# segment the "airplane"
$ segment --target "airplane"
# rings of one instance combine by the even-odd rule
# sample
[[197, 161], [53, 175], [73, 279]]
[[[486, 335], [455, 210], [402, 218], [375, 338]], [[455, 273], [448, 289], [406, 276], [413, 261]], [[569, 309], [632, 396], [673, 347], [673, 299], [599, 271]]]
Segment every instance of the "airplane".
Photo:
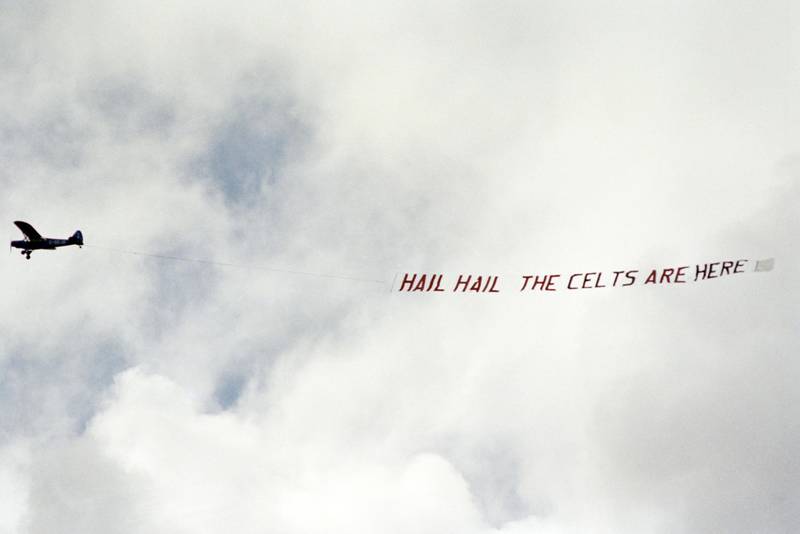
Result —
[[14, 221], [14, 223], [21, 231], [25, 236], [24, 240], [11, 241], [10, 247], [22, 249], [21, 254], [26, 256], [26, 259], [30, 259], [32, 251], [37, 250], [54, 250], [58, 247], [73, 245], [83, 246], [83, 236], [80, 230], [76, 231], [72, 236], [67, 239], [55, 239], [42, 237], [29, 223], [21, 221]]

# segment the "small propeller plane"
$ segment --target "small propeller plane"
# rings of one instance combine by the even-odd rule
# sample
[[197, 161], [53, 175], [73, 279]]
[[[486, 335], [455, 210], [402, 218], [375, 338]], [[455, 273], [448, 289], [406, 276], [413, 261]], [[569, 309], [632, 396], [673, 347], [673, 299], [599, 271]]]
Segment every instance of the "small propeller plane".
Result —
[[73, 245], [83, 246], [83, 236], [80, 230], [76, 231], [72, 236], [67, 239], [58, 239], [42, 237], [29, 223], [21, 221], [14, 221], [14, 223], [21, 231], [25, 236], [24, 240], [11, 241], [10, 246], [14, 248], [22, 249], [21, 254], [26, 256], [29, 260], [33, 250], [54, 250], [58, 247]]

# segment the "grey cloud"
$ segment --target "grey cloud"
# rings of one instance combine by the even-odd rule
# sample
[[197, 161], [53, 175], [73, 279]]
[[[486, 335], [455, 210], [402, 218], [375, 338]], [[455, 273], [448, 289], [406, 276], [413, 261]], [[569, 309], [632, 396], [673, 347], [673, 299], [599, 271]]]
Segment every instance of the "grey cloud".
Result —
[[142, 86], [137, 86], [133, 80], [122, 80], [106, 79], [95, 83], [84, 91], [84, 105], [88, 108], [95, 108], [98, 113], [98, 122], [108, 128], [110, 133], [121, 143], [141, 137], [167, 138], [171, 133], [174, 126], [176, 105], [168, 99], [153, 93]]
[[[257, 94], [238, 98], [217, 128], [211, 134], [210, 145], [205, 153], [207, 160], [194, 164], [192, 168], [201, 171], [205, 169], [223, 193], [227, 201], [234, 203], [259, 203], [268, 193], [268, 188], [280, 179], [287, 160], [296, 159], [300, 156], [307, 130], [298, 117], [291, 115], [291, 104], [268, 94], [261, 95]], [[264, 84], [275, 82], [265, 78]]]
[[233, 375], [223, 376], [218, 383], [214, 393], [214, 397], [216, 401], [223, 410], [233, 407], [241, 395], [247, 381], [246, 377], [239, 374], [231, 374]]
[[147, 502], [141, 499], [141, 490], [144, 485], [140, 478], [130, 474], [108, 458], [90, 441], [80, 440], [70, 443], [57, 441], [36, 450], [37, 460], [30, 471], [31, 485], [28, 499], [29, 511], [22, 519], [22, 532], [41, 533], [65, 530], [135, 532], [154, 531], [148, 516]]
[[3, 435], [3, 442], [19, 436], [62, 436], [82, 432], [84, 426], [93, 416], [97, 408], [97, 403], [104, 390], [110, 385], [114, 375], [126, 368], [127, 351], [114, 339], [103, 341], [99, 336], [89, 345], [80, 339], [88, 333], [81, 330], [81, 322], [74, 322], [74, 336], [63, 339], [64, 346], [58, 347], [37, 345], [36, 340], [18, 340], [16, 344], [10, 346], [2, 361], [2, 378], [0, 382], [0, 399], [5, 407], [0, 416], [0, 429]]

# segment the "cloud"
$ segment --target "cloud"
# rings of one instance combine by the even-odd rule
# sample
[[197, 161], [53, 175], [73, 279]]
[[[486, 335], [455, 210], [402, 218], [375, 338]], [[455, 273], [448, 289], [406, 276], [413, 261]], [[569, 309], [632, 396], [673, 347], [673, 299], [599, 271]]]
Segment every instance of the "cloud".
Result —
[[[792, 98], [797, 91], [790, 23], [797, 15], [793, 5], [665, 6], [448, 2], [412, 5], [305, 2], [284, 6], [210, 3], [37, 2], [11, 8], [0, 26], [0, 79], [2, 211], [56, 237], [82, 228], [88, 247], [36, 253], [29, 263], [12, 254], [0, 268], [7, 290], [0, 302], [1, 491], [13, 505], [0, 524], [7, 532], [176, 532], [341, 532], [783, 532], [797, 530], [795, 395], [795, 237], [798, 182]], [[396, 271], [498, 273], [561, 272], [776, 256], [776, 271], [690, 286], [576, 294], [522, 295], [510, 286], [494, 296], [388, 294]], [[385, 280], [385, 285], [278, 272], [269, 268]], [[256, 268], [165, 261], [134, 252], [211, 260]]]
[[[50, 449], [34, 474], [31, 501], [45, 505], [29, 518], [32, 533], [57, 528], [83, 528], [91, 531], [113, 528], [121, 532], [167, 532], [186, 527], [209, 533], [228, 525], [245, 532], [298, 530], [310, 533], [346, 529], [363, 533], [388, 523], [390, 531], [436, 532], [444, 530], [474, 531], [480, 522], [465, 481], [444, 458], [431, 454], [419, 454], [400, 462], [381, 463], [352, 456], [339, 463], [327, 449], [294, 448], [272, 432], [232, 414], [203, 415], [185, 391], [163, 378], [131, 370], [119, 376], [109, 408], [96, 417], [89, 431], [77, 443]], [[441, 499], [449, 504], [442, 508]]]

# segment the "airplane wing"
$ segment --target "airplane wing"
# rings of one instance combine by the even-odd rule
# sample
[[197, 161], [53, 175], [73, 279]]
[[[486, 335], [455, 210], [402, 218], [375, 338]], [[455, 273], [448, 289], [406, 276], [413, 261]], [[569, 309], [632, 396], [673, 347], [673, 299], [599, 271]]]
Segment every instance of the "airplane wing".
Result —
[[14, 221], [14, 224], [19, 228], [29, 241], [39, 241], [44, 239], [29, 223], [21, 221]]

